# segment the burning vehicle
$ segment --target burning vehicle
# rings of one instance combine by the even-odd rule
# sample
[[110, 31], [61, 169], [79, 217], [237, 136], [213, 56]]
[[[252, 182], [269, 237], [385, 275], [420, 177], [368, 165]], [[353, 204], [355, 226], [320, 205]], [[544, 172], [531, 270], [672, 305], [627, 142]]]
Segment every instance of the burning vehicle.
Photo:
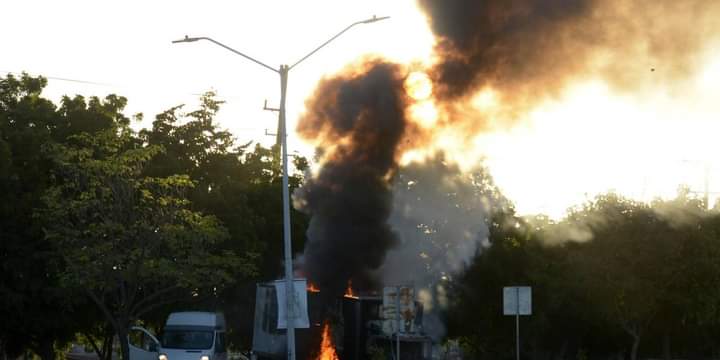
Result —
[[[382, 293], [356, 294], [349, 285], [346, 294], [331, 300], [329, 305], [319, 289], [311, 285], [308, 289], [308, 309], [310, 324], [309, 329], [296, 329], [297, 359], [338, 360], [357, 360], [381, 357], [389, 359], [396, 358], [399, 352], [402, 359], [423, 360], [432, 358], [432, 339], [422, 331], [423, 305], [415, 299], [415, 289], [411, 286], [389, 286], [384, 288]], [[274, 283], [257, 284], [253, 342], [253, 355], [255, 359], [280, 359], [286, 356], [286, 342], [285, 331], [277, 328], [278, 320], [278, 304]]]
[[[403, 64], [379, 57], [366, 57], [321, 80], [306, 103], [295, 132], [316, 149], [315, 163], [301, 187], [293, 192], [293, 207], [311, 217], [298, 271], [314, 285], [308, 294], [310, 329], [298, 331], [298, 358], [343, 359], [369, 358], [371, 352], [390, 354], [393, 339], [403, 353], [423, 359], [428, 335], [441, 340], [446, 332], [437, 310], [447, 305], [447, 284], [487, 242], [488, 224], [492, 211], [506, 205], [498, 195], [483, 190], [489, 178], [470, 174], [482, 161], [482, 133], [506, 130], [526, 119], [538, 106], [555, 99], [580, 80], [603, 79], [608, 88], [621, 93], [671, 83], [691, 72], [695, 50], [701, 42], [695, 31], [671, 22], [666, 27], [652, 26], [664, 11], [696, 16], [712, 1], [690, 0], [648, 7], [647, 2], [618, 0], [520, 1], [417, 0], [436, 39], [432, 61]], [[284, 353], [284, 334], [277, 329], [277, 300], [272, 285], [258, 284], [254, 348], [260, 357]], [[646, 64], [662, 63], [666, 71], [647, 72]], [[389, 286], [411, 280], [414, 286]], [[351, 280], [353, 293], [345, 291]], [[402, 176], [411, 169], [415, 176]], [[459, 168], [466, 176], [454, 175]], [[683, 43], [687, 48], [668, 45]]]

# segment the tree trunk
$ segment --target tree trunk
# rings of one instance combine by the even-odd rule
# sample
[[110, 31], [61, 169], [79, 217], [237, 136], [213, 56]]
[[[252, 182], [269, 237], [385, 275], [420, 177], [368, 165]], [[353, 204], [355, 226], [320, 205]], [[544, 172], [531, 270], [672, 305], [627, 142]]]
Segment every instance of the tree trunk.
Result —
[[90, 343], [93, 349], [97, 355], [99, 360], [103, 360], [104, 358], [104, 343], [99, 348], [94, 337], [89, 333], [85, 333], [86, 338]]
[[665, 331], [664, 335], [663, 336], [663, 359], [666, 360], [670, 360], [672, 359], [671, 350], [670, 335], [668, 331]]
[[113, 351], [113, 346], [115, 335], [111, 330], [107, 330], [105, 336], [104, 335], [103, 352], [103, 358], [100, 359], [102, 360], [110, 360], [112, 359]]
[[637, 360], [637, 355], [640, 342], [640, 335], [636, 335], [638, 336], [633, 336], [633, 343], [631, 351], [631, 360]]
[[55, 360], [54, 341], [47, 336], [44, 336], [39, 342], [37, 352], [38, 350], [38, 354], [42, 360]]
[[559, 350], [554, 354], [553, 359], [554, 360], [564, 360], [567, 352], [567, 350], [569, 343], [567, 339], [563, 340], [562, 344]]
[[127, 326], [121, 326], [121, 328], [116, 330], [117, 332], [121, 350], [121, 360], [130, 360], [129, 352], [128, 335], [129, 331]]
[[117, 315], [116, 322], [113, 324], [117, 335], [120, 346], [121, 352], [121, 360], [130, 360], [129, 347], [129, 331], [130, 326], [129, 315], [120, 313], [122, 314]]
[[616, 353], [615, 359], [618, 360], [625, 360], [626, 356], [625, 358], [626, 349], [624, 348], [622, 349]]

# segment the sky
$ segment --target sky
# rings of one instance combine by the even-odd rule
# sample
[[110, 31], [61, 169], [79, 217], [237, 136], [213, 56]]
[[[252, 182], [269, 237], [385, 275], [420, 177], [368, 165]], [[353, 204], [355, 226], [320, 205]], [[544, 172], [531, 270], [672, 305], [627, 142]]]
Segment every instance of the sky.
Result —
[[[277, 114], [263, 110], [264, 100], [271, 107], [277, 107], [279, 100], [279, 75], [209, 42], [171, 44], [187, 35], [194, 37], [207, 36], [274, 67], [295, 62], [350, 24], [374, 16], [392, 16], [390, 20], [355, 27], [292, 70], [289, 77], [288, 94], [288, 129], [292, 129], [307, 97], [322, 76], [332, 74], [359, 57], [376, 54], [401, 62], [429, 58], [433, 39], [413, 1], [290, 1], [274, 0], [252, 1], [128, 1], [118, 2], [73, 0], [65, 1], [1, 1], [4, 15], [0, 30], [4, 34], [0, 73], [26, 71], [51, 78], [45, 95], [56, 101], [64, 94], [74, 94], [103, 96], [114, 92], [129, 98], [128, 115], [143, 111], [148, 125], [156, 113], [184, 102], [192, 109], [201, 93], [213, 89], [225, 103], [219, 117], [221, 126], [226, 127], [241, 141], [257, 140], [270, 145], [275, 140], [264, 131], [275, 132]], [[309, 151], [290, 134], [290, 149]], [[65, 81], [59, 79], [80, 80], [96, 84]]]
[[[130, 0], [119, 2], [70, 0], [62, 1], [0, 0], [3, 13], [0, 30], [3, 35], [0, 73], [24, 71], [50, 78], [45, 95], [56, 102], [63, 95], [103, 96], [113, 93], [128, 97], [127, 115], [143, 112], [146, 120], [135, 127], [149, 126], [156, 113], [184, 102], [191, 110], [202, 92], [214, 89], [226, 103], [217, 117], [221, 126], [230, 130], [240, 142], [256, 141], [269, 146], [275, 138], [264, 134], [276, 130], [277, 113], [262, 110], [264, 101], [275, 108], [279, 100], [279, 79], [278, 75], [209, 42], [171, 44], [186, 35], [210, 37], [270, 65], [291, 64], [353, 22], [375, 16], [391, 16], [388, 20], [355, 27], [292, 70], [289, 77], [288, 104], [289, 151], [312, 157], [312, 149], [292, 131], [307, 99], [322, 76], [329, 76], [363, 56], [378, 55], [400, 63], [431, 63], [434, 40], [425, 18], [417, 8], [414, 0], [315, 1], [140, 1]], [[703, 66], [691, 77], [684, 93], [646, 92], [639, 94], [615, 94], [604, 82], [592, 79], [574, 84], [554, 99], [538, 106], [521, 122], [477, 135], [471, 148], [454, 141], [453, 133], [441, 138], [437, 145], [468, 169], [483, 160], [505, 195], [514, 201], [520, 214], [545, 213], [559, 218], [568, 207], [611, 190], [646, 202], [657, 196], [671, 198], [682, 183], [701, 194], [707, 187], [713, 200], [720, 189], [720, 165], [715, 158], [720, 151], [720, 110], [716, 94], [720, 93], [720, 46], [710, 43], [700, 56]], [[478, 94], [477, 107], [493, 107], [492, 93]]]

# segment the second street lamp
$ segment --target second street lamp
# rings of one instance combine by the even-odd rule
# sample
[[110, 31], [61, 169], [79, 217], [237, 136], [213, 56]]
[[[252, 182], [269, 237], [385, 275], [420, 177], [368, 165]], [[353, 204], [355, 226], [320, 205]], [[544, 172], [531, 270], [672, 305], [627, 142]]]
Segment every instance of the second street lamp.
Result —
[[282, 192], [283, 204], [284, 263], [285, 267], [286, 303], [287, 327], [287, 359], [295, 360], [295, 336], [293, 302], [294, 304], [294, 293], [291, 239], [288, 174], [287, 138], [286, 129], [286, 92], [289, 71], [328, 44], [356, 25], [368, 24], [387, 19], [390, 17], [374, 17], [356, 22], [351, 24], [323, 43], [291, 65], [281, 65], [277, 69], [208, 37], [187, 37], [171, 42], [174, 43], [194, 42], [200, 40], [209, 41], [261, 66], [280, 75], [280, 99], [278, 128], [276, 140], [276, 145], [281, 146], [282, 154], [283, 178], [282, 177], [283, 187]]

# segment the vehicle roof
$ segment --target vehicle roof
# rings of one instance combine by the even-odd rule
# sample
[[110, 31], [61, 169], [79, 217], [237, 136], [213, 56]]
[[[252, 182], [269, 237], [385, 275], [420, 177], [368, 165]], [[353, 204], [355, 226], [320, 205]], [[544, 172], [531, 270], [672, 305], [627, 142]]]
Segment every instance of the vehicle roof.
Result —
[[209, 326], [214, 328], [223, 329], [225, 328], [225, 319], [223, 313], [203, 312], [191, 312], [176, 312], [169, 315], [165, 326], [180, 326], [184, 325], [205, 326]]

